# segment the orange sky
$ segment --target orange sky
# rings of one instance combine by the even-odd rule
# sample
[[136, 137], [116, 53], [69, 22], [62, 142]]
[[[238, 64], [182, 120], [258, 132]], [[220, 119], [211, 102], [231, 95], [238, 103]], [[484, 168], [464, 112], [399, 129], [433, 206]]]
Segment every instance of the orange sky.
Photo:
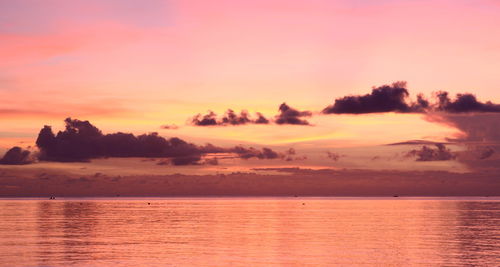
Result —
[[[282, 101], [300, 110], [320, 111], [336, 98], [346, 95], [368, 93], [371, 87], [406, 79], [412, 98], [420, 91], [428, 95], [437, 90], [446, 90], [451, 93], [472, 92], [482, 101], [500, 102], [498, 71], [500, 67], [500, 5], [494, 1], [323, 1], [259, 1], [140, 1], [124, 0], [96, 1], [23, 1], [0, 1], [0, 9], [4, 10], [0, 24], [0, 146], [2, 151], [21, 141], [33, 142], [40, 128], [46, 124], [61, 130], [63, 119], [69, 116], [90, 121], [105, 132], [123, 131], [137, 133], [159, 131], [162, 136], [177, 136], [196, 143], [212, 142], [220, 145], [246, 143], [282, 148], [295, 147], [307, 151], [312, 146], [328, 149], [362, 146], [371, 146], [414, 139], [442, 140], [456, 133], [457, 129], [423, 120], [422, 115], [408, 114], [342, 115], [316, 115], [309, 120], [314, 126], [251, 125], [234, 127], [203, 128], [186, 125], [187, 120], [194, 115], [212, 110], [221, 115], [228, 107], [238, 112], [243, 109], [273, 117]], [[160, 125], [173, 124], [180, 126], [178, 130], [161, 130]]]

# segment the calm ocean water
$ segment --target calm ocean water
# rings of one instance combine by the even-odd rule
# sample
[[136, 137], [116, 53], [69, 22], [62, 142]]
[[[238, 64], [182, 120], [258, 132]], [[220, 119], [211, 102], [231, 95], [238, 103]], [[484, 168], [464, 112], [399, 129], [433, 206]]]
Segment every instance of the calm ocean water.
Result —
[[284, 266], [355, 265], [407, 266], [411, 265], [432, 266], [461, 266], [465, 265], [500, 266], [500, 198], [206, 198], [156, 198], [120, 198], [116, 199], [0, 199], [0, 266], [190, 266], [194, 265], [213, 266], [233, 266], [280, 265]]

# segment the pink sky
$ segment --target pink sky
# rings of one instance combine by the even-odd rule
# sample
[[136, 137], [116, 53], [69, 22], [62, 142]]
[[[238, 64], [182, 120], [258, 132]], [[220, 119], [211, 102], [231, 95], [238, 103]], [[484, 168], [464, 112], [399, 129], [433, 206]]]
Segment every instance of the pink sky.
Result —
[[[453, 94], [467, 92], [475, 94], [480, 101], [500, 102], [498, 71], [500, 67], [500, 5], [494, 1], [308, 1], [166, 1], [98, 0], [76, 1], [0, 0], [0, 55], [0, 152], [14, 145], [33, 144], [41, 127], [51, 124], [55, 130], [63, 129], [63, 118], [71, 117], [90, 121], [105, 133], [123, 131], [137, 134], [157, 131], [165, 137], [177, 136], [199, 144], [210, 142], [220, 145], [248, 144], [282, 150], [292, 147], [309, 156], [309, 163], [293, 163], [310, 166], [326, 166], [324, 152], [353, 148], [353, 156], [357, 147], [368, 147], [414, 139], [441, 140], [456, 136], [462, 129], [453, 124], [437, 123], [420, 114], [316, 115], [326, 106], [332, 104], [334, 99], [348, 95], [369, 93], [372, 87], [403, 80], [407, 81], [412, 100], [421, 92], [428, 96], [439, 90], [445, 90]], [[250, 125], [234, 127], [195, 127], [186, 123], [192, 116], [212, 110], [219, 114], [230, 108], [238, 112], [243, 109], [273, 117], [283, 101], [300, 110], [311, 110], [315, 115], [308, 120], [315, 126]], [[357, 158], [343, 167], [356, 167], [374, 164]], [[161, 130], [160, 125], [178, 125], [178, 130]], [[448, 163], [438, 169], [456, 168], [456, 162]], [[365, 157], [371, 158], [386, 150], [382, 148]]]

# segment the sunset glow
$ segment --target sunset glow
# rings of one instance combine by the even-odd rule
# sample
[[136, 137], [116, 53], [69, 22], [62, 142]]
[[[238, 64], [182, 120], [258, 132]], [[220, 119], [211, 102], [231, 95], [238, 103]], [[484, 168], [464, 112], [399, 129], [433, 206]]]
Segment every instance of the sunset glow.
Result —
[[[16, 146], [29, 149], [33, 155], [39, 153], [36, 144], [37, 134], [44, 125], [51, 125], [55, 135], [64, 128], [64, 118], [87, 120], [105, 134], [119, 132], [141, 134], [156, 132], [166, 138], [177, 137], [200, 146], [209, 143], [216, 146], [270, 147], [282, 160], [257, 160], [257, 166], [282, 165], [293, 167], [321, 166], [331, 168], [351, 166], [362, 169], [432, 169], [437, 163], [404, 156], [427, 142], [447, 142], [460, 138], [453, 153], [472, 149], [487, 153], [497, 145], [498, 138], [490, 136], [482, 138], [489, 146], [476, 145], [473, 149], [466, 139], [474, 130], [458, 122], [448, 121], [447, 112], [456, 112], [454, 105], [448, 111], [436, 96], [436, 92], [447, 91], [449, 101], [455, 101], [455, 93], [471, 93], [484, 109], [477, 106], [466, 110], [468, 118], [478, 112], [497, 112], [500, 95], [496, 89], [500, 84], [495, 74], [500, 65], [498, 5], [491, 0], [473, 4], [466, 1], [248, 1], [189, 2], [156, 0], [145, 3], [137, 1], [19, 1], [0, 1], [0, 9], [4, 10], [0, 30], [0, 97], [2, 101], [0, 109], [0, 153]], [[324, 111], [340, 99], [371, 94], [371, 90], [398, 81], [408, 81], [403, 87], [407, 95], [393, 96], [404, 99], [407, 111], [367, 95], [359, 107], [369, 111], [339, 111], [339, 105], [332, 114]], [[475, 170], [468, 156], [439, 157], [439, 170]], [[244, 159], [210, 166], [197, 166], [205, 173], [242, 168], [249, 163]], [[222, 122], [229, 109], [237, 117], [248, 111], [249, 123]], [[422, 139], [421, 143], [396, 146], [388, 152], [384, 145]], [[359, 148], [366, 158], [387, 158], [385, 163], [360, 161]], [[207, 125], [195, 125], [194, 118], [202, 119], [212, 113]], [[420, 93], [430, 106], [415, 106]], [[497, 156], [494, 152], [487, 165], [494, 165]], [[295, 154], [285, 157], [283, 153], [292, 148]], [[264, 123], [252, 123], [261, 115]], [[47, 164], [41, 157], [35, 166]], [[175, 166], [165, 167], [165, 173], [170, 173]], [[290, 111], [280, 110], [283, 102]]]
[[447, 266], [497, 266], [500, 253], [500, 89], [500, 1], [488, 0], [149, 0], [0, 0], [0, 266]]

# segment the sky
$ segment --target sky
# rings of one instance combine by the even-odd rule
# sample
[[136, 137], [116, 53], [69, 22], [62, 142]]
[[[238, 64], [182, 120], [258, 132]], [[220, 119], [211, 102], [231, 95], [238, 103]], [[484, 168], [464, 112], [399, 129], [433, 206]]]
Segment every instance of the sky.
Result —
[[[498, 177], [500, 138], [498, 134], [500, 118], [500, 82], [497, 73], [500, 68], [500, 4], [495, 1], [372, 1], [318, 0], [306, 1], [258, 0], [254, 1], [74, 0], [0, 0], [0, 156], [16, 145], [22, 150], [13, 151], [16, 165], [4, 158], [1, 168], [8, 172], [33, 171], [47, 169], [79, 175], [106, 173], [110, 175], [171, 174], [208, 175], [246, 171], [283, 176], [283, 168], [348, 170], [417, 172], [442, 171], [451, 176], [457, 173], [490, 173], [486, 177]], [[51, 126], [56, 139], [41, 146], [35, 143], [44, 125]], [[56, 134], [65, 128], [82, 134], [69, 141]], [[112, 133], [132, 133], [136, 139], [121, 139]], [[141, 142], [137, 136], [158, 132], [157, 136]], [[85, 134], [95, 126], [101, 131], [93, 136]], [[162, 152], [151, 152], [155, 146], [164, 148]], [[179, 144], [173, 137], [179, 138], [190, 145]], [[114, 146], [130, 147], [127, 151]]]

